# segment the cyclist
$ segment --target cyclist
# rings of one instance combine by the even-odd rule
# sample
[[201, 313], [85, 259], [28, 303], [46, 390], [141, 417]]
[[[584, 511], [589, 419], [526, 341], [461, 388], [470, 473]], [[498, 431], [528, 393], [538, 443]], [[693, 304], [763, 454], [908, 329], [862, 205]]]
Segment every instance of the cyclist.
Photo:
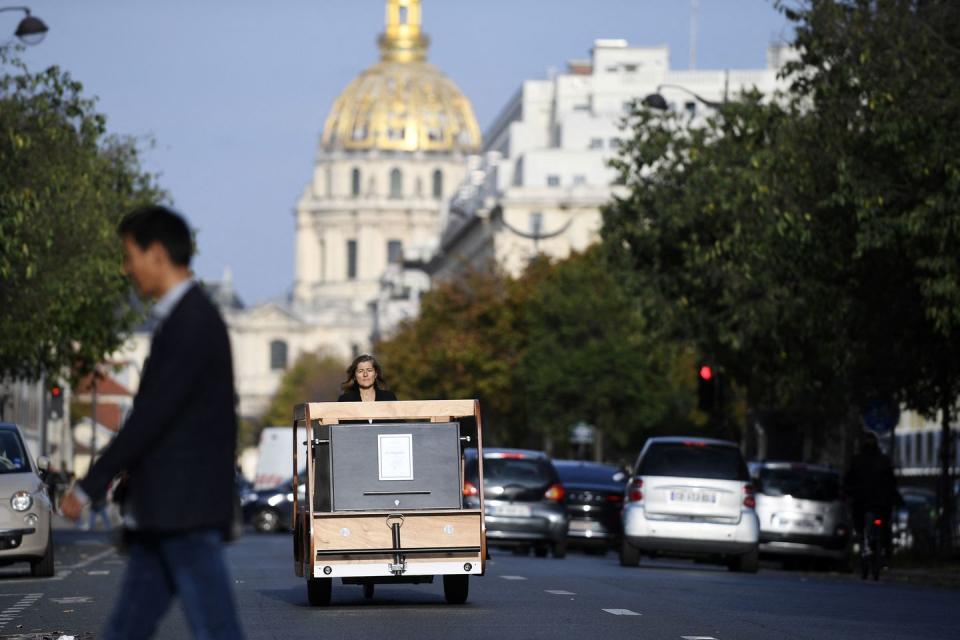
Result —
[[844, 488], [850, 501], [857, 539], [862, 541], [866, 514], [870, 514], [882, 520], [883, 526], [882, 540], [886, 564], [892, 554], [892, 545], [891, 522], [894, 507], [901, 501], [897, 488], [892, 464], [889, 458], [881, 451], [876, 436], [872, 433], [865, 433], [861, 440], [860, 450], [854, 457], [844, 480]]

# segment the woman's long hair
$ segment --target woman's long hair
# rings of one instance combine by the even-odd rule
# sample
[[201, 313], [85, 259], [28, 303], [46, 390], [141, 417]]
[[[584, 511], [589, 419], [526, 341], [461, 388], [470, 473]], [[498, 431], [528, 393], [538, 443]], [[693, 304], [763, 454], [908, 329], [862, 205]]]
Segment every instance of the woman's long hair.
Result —
[[341, 385], [342, 392], [357, 388], [356, 379], [356, 370], [361, 363], [368, 362], [372, 363], [376, 373], [375, 388], [383, 390], [389, 388], [382, 372], [382, 368], [376, 358], [368, 354], [363, 354], [354, 359], [350, 366], [346, 369], [347, 378]]

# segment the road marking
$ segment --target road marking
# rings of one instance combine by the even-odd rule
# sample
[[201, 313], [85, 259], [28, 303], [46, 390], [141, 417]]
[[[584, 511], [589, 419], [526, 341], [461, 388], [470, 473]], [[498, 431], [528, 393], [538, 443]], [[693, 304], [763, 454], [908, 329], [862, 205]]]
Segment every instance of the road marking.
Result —
[[109, 575], [111, 571], [107, 570], [93, 570], [89, 571], [86, 571], [87, 575]]
[[43, 593], [33, 593], [29, 594], [3, 594], [6, 595], [24, 595], [21, 599], [13, 605], [0, 612], [0, 630], [2, 630], [5, 626], [19, 615], [26, 608], [36, 603], [39, 599], [43, 597]]
[[99, 553], [89, 557], [82, 561], [73, 565], [65, 566], [61, 567], [61, 569], [74, 570], [84, 568], [97, 561], [110, 555], [115, 553], [115, 548], [110, 548]]
[[561, 595], [570, 596], [575, 595], [575, 593], [567, 591], [561, 590], [545, 590], [546, 592], [547, 593], [555, 595]]
[[513, 580], [518, 581], [527, 580], [527, 578], [522, 576], [508, 575], [502, 575], [501, 578], [507, 580]]
[[602, 609], [606, 612], [615, 615], [622, 616], [638, 616], [643, 615], [628, 609]]
[[92, 597], [82, 596], [78, 596], [74, 597], [70, 597], [56, 598], [51, 599], [54, 603], [63, 604], [88, 603], [92, 601]]
[[682, 640], [717, 640], [716, 638], [709, 636], [681, 636]]

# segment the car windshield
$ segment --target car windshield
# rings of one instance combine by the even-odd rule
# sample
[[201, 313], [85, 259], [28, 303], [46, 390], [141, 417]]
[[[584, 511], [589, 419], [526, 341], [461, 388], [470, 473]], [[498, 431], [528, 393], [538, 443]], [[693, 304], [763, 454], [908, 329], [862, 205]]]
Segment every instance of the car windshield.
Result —
[[833, 501], [839, 499], [839, 479], [838, 474], [827, 471], [804, 469], [770, 468], [762, 468], [758, 477], [758, 490], [766, 495], [775, 496], [789, 496], [800, 499], [820, 501]]
[[732, 446], [703, 444], [699, 442], [658, 443], [651, 445], [641, 460], [637, 475], [644, 476], [667, 476], [746, 481], [750, 478], [748, 472], [739, 450]]
[[[540, 486], [555, 482], [556, 476], [552, 465], [548, 460], [541, 458], [501, 458], [484, 456], [484, 481], [486, 485], [497, 485], [501, 486], [516, 485], [531, 487]], [[476, 478], [477, 474], [476, 458], [471, 458], [467, 464], [467, 477]]]
[[31, 468], [27, 457], [22, 446], [20, 439], [14, 431], [0, 431], [0, 474], [30, 472]]
[[595, 464], [565, 463], [556, 463], [556, 468], [563, 484], [596, 484], [623, 485], [625, 481], [624, 473], [619, 469], [611, 466]]

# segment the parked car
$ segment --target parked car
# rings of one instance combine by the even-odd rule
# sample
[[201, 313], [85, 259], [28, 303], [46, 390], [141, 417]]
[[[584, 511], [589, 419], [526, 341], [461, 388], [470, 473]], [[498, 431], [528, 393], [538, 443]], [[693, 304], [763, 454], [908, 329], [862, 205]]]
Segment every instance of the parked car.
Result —
[[[291, 531], [294, 498], [292, 478], [272, 488], [257, 490], [248, 490], [241, 498], [244, 522], [251, 525], [257, 533], [269, 533], [277, 531]], [[300, 496], [302, 501], [305, 491], [305, 472], [298, 478]]]
[[[511, 547], [518, 552], [525, 553], [532, 547], [538, 557], [544, 557], [551, 552], [557, 559], [566, 556], [569, 515], [567, 515], [565, 490], [549, 457], [544, 452], [518, 449], [494, 449], [484, 448], [484, 497], [487, 540], [490, 545]], [[465, 506], [479, 507], [479, 481], [476, 449], [466, 449], [465, 454], [465, 471], [464, 494]]]
[[848, 567], [852, 540], [852, 522], [848, 507], [841, 495], [841, 478], [839, 472], [829, 467], [795, 462], [751, 462], [750, 469], [756, 491], [756, 511], [760, 524], [760, 552], [765, 555], [773, 555], [786, 559], [799, 557], [828, 559], [844, 570]]
[[604, 553], [609, 549], [619, 547], [622, 532], [621, 517], [626, 476], [623, 470], [614, 466], [595, 462], [571, 460], [554, 460], [554, 465], [566, 490], [567, 512], [570, 518], [567, 539], [569, 545], [581, 547], [589, 551]]
[[937, 519], [937, 496], [935, 491], [920, 487], [902, 487], [898, 490], [904, 502], [897, 508], [892, 531], [894, 542], [898, 549], [910, 549], [921, 554], [931, 553], [935, 548]]
[[658, 437], [648, 439], [637, 460], [627, 487], [623, 512], [624, 539], [621, 545], [620, 562], [622, 566], [637, 566], [641, 553], [660, 555], [697, 557], [724, 562], [733, 571], [754, 572], [758, 570], [759, 523], [754, 509], [755, 501], [747, 467], [736, 443], [702, 438]]
[[14, 423], [0, 423], [0, 497], [8, 505], [0, 510], [0, 564], [4, 565], [24, 561], [29, 561], [32, 575], [38, 577], [50, 577], [54, 575], [54, 548], [52, 534], [52, 503], [42, 476], [49, 471], [49, 462], [44, 455], [35, 462], [30, 456], [18, 427]]

